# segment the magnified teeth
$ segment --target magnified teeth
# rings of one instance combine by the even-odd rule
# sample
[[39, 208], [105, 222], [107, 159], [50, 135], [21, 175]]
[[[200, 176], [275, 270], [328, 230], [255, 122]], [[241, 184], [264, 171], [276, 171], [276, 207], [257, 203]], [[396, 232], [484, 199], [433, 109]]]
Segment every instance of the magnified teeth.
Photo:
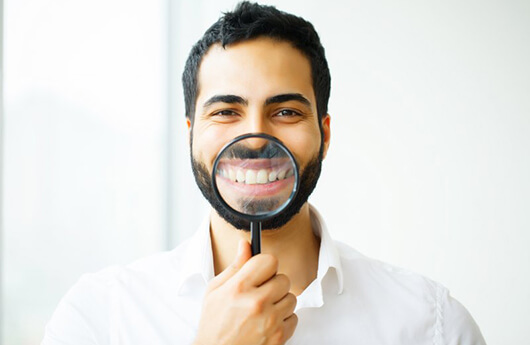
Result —
[[268, 174], [266, 170], [262, 169], [258, 171], [256, 181], [260, 184], [264, 184], [268, 182]]
[[259, 169], [261, 170], [243, 169], [239, 168], [233, 169], [227, 167], [219, 170], [219, 175], [230, 180], [234, 182], [250, 184], [267, 184], [267, 183], [285, 179], [294, 176], [294, 171], [292, 168], [279, 170]]
[[236, 174], [236, 181], [242, 183], [240, 182], [245, 182], [245, 177], [246, 177], [243, 171], [242, 170], [238, 170]]
[[250, 170], [247, 170], [245, 178], [245, 183], [248, 184], [255, 184], [256, 182], [256, 171], [252, 170], [248, 169]]
[[235, 174], [234, 170], [230, 169], [228, 172], [228, 176], [231, 181], [234, 182], [236, 181], [236, 172]]

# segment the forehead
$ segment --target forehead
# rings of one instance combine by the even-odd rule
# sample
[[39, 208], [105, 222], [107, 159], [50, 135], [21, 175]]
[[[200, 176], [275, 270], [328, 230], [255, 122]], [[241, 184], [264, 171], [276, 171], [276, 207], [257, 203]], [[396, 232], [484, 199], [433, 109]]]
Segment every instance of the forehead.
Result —
[[306, 97], [315, 105], [312, 82], [310, 61], [302, 52], [295, 48], [288, 42], [275, 40], [268, 38], [260, 38], [228, 45], [224, 48], [219, 44], [214, 44], [204, 56], [201, 63], [198, 76], [199, 91], [197, 99], [198, 105], [203, 104], [199, 101], [217, 94], [232, 94], [244, 97], [250, 101], [269, 97], [276, 94], [285, 93], [300, 93]]

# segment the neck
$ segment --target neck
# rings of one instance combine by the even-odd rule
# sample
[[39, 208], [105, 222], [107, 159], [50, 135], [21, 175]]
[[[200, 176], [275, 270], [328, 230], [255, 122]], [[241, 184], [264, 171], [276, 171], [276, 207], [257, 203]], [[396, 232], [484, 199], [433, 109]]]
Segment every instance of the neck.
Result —
[[[287, 275], [291, 282], [291, 292], [296, 295], [300, 295], [303, 291], [317, 277], [318, 259], [320, 240], [314, 234], [311, 223], [309, 206], [307, 202], [296, 215], [285, 225], [278, 229], [262, 231], [262, 252], [274, 255], [279, 261], [279, 268], [278, 272]], [[211, 218], [211, 235], [215, 274], [218, 274], [228, 267], [235, 257], [238, 243], [241, 238], [250, 241], [250, 232], [236, 229], [228, 223], [212, 209]]]

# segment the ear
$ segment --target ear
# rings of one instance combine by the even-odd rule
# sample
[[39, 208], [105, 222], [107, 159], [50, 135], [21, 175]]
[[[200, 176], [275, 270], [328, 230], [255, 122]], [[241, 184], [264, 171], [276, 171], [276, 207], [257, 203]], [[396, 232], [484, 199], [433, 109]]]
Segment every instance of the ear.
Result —
[[191, 121], [189, 117], [186, 117], [187, 131], [187, 136], [188, 144], [190, 143], [191, 133]]
[[323, 118], [322, 120], [323, 142], [324, 147], [323, 150], [323, 159], [326, 157], [327, 153], [330, 143], [330, 115], [326, 114]]

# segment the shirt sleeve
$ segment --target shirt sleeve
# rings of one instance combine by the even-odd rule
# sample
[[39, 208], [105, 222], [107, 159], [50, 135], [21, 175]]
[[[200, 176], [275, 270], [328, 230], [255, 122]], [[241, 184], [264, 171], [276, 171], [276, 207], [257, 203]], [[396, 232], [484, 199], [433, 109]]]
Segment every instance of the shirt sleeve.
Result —
[[45, 329], [45, 335], [40, 345], [104, 345], [108, 344], [109, 295], [107, 284], [99, 279], [95, 279], [95, 275], [84, 275], [79, 280], [68, 292], [59, 303]]
[[450, 296], [447, 290], [444, 290], [440, 306], [442, 313], [441, 325], [443, 330], [441, 333], [443, 340], [442, 344], [449, 345], [487, 345], [478, 326], [466, 308], [454, 298]]

